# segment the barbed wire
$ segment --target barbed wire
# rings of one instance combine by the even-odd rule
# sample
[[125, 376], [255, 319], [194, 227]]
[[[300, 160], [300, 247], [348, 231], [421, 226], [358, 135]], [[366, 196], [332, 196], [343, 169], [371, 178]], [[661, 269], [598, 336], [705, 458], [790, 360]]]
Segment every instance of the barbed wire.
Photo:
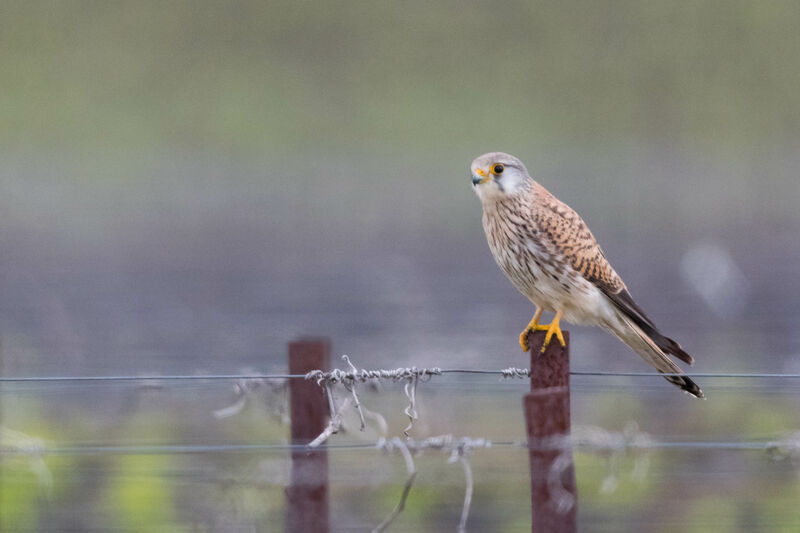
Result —
[[[779, 440], [761, 441], [682, 441], [656, 440], [630, 422], [620, 433], [593, 426], [575, 426], [570, 434], [556, 435], [536, 440], [499, 440], [441, 435], [419, 440], [381, 437], [375, 442], [334, 443], [325, 445], [281, 443], [198, 445], [186, 444], [119, 446], [77, 446], [55, 447], [47, 446], [42, 439], [30, 437], [22, 433], [0, 427], [0, 456], [20, 456], [28, 459], [30, 468], [48, 492], [52, 484], [52, 476], [44, 460], [45, 456], [118, 455], [165, 455], [186, 454], [292, 452], [324, 453], [338, 451], [365, 453], [379, 452], [402, 455], [408, 474], [398, 503], [391, 512], [372, 532], [381, 533], [401, 514], [418, 473], [414, 457], [429, 451], [444, 452], [448, 457], [448, 463], [461, 463], [465, 481], [463, 504], [457, 531], [465, 532], [471, 504], [474, 483], [470, 457], [477, 449], [499, 449], [535, 452], [559, 452], [547, 474], [547, 484], [552, 498], [547, 502], [559, 513], [569, 512], [575, 504], [575, 497], [563, 484], [563, 472], [573, 466], [572, 451], [590, 453], [605, 458], [607, 471], [600, 488], [600, 493], [611, 493], [617, 489], [621, 457], [633, 454], [634, 462], [631, 478], [640, 482], [646, 477], [651, 454], [656, 450], [711, 450], [766, 451], [769, 459], [777, 461], [788, 460], [794, 463], [800, 460], [800, 430]], [[342, 405], [353, 402], [353, 397], [346, 397]], [[341, 418], [341, 407], [331, 418]]]
[[794, 379], [800, 379], [800, 374], [794, 373], [736, 373], [714, 372], [696, 372], [674, 373], [642, 372], [617, 372], [595, 371], [570, 371], [570, 375], [577, 376], [599, 376], [622, 377], [674, 377], [679, 376], [695, 378], [724, 378], [736, 379], [740, 378], [755, 379], [767, 379], [771, 378]]
[[[345, 354], [342, 358], [348, 369], [313, 370], [305, 374], [272, 374], [247, 371], [239, 374], [70, 376], [44, 376], [0, 377], [0, 383], [31, 383], [139, 382], [144, 386], [158, 386], [166, 381], [232, 381], [236, 399], [233, 404], [213, 411], [214, 418], [225, 418], [239, 414], [252, 399], [263, 399], [275, 418], [284, 423], [288, 422], [286, 398], [289, 380], [313, 380], [325, 391], [330, 415], [326, 428], [310, 443], [203, 444], [46, 446], [41, 440], [2, 428], [0, 435], [0, 456], [19, 456], [28, 458], [32, 470], [46, 483], [53, 484], [43, 457], [54, 455], [158, 455], [305, 451], [310, 453], [347, 450], [362, 453], [378, 451], [402, 455], [408, 475], [398, 502], [390, 514], [371, 531], [382, 533], [405, 508], [407, 498], [418, 473], [413, 457], [427, 451], [441, 451], [448, 455], [448, 462], [462, 464], [465, 482], [464, 497], [458, 531], [466, 531], [473, 490], [473, 474], [469, 455], [478, 448], [495, 448], [525, 450], [531, 452], [557, 452], [547, 475], [548, 490], [553, 497], [549, 502], [560, 513], [567, 512], [575, 506], [575, 497], [563, 484], [563, 473], [573, 466], [572, 451], [583, 451], [604, 457], [607, 463], [607, 472], [600, 489], [602, 493], [616, 490], [620, 459], [627, 454], [634, 454], [633, 479], [644, 479], [649, 465], [649, 455], [656, 450], [715, 450], [766, 451], [770, 459], [800, 462], [800, 430], [782, 439], [730, 441], [657, 440], [630, 424], [620, 433], [593, 426], [576, 426], [570, 435], [558, 435], [537, 440], [491, 440], [447, 435], [416, 440], [408, 436], [417, 417], [417, 389], [419, 384], [446, 374], [496, 376], [503, 380], [528, 378], [532, 374], [529, 368], [508, 367], [496, 370], [484, 369], [425, 367], [400, 367], [393, 369], [358, 369]], [[405, 438], [387, 438], [388, 426], [384, 417], [363, 405], [358, 392], [360, 385], [376, 386], [382, 381], [403, 382], [407, 404], [403, 411], [409, 422], [403, 431]], [[800, 374], [778, 373], [727, 373], [703, 372], [680, 374], [647, 372], [576, 371], [569, 372], [573, 376], [586, 376], [643, 378], [673, 376], [734, 379], [799, 379]], [[376, 423], [381, 438], [374, 442], [328, 443], [329, 438], [344, 429], [346, 412], [352, 408], [357, 412], [361, 431], [365, 431], [367, 418]], [[335, 392], [337, 386], [344, 388], [347, 396], [337, 403]]]
[[[375, 449], [380, 441], [327, 444], [313, 448], [308, 444], [270, 443], [248, 444], [221, 444], [217, 445], [201, 444], [129, 445], [90, 445], [55, 447], [50, 447], [43, 445], [32, 447], [21, 445], [17, 447], [0, 446], [0, 455], [140, 455], [164, 455], [218, 453], [307, 451], [309, 453], [335, 451], [354, 451]], [[776, 452], [783, 450], [782, 456], [790, 457], [791, 452], [800, 452], [800, 431], [785, 439], [771, 440], [721, 441], [688, 440], [676, 441], [652, 441], [645, 445], [637, 444], [627, 445], [626, 448], [648, 450], [730, 450], [753, 451], [765, 450]], [[566, 449], [553, 443], [544, 442], [529, 445], [523, 440], [501, 440], [497, 441], [485, 440], [487, 444], [486, 448], [513, 448], [546, 451], [554, 451]], [[567, 447], [576, 451], [589, 450], [608, 450], [609, 446], [575, 440]]]
[[666, 451], [728, 450], [741, 451], [765, 451], [769, 459], [777, 461], [789, 460], [793, 463], [800, 461], [800, 430], [781, 439], [752, 441], [679, 441], [657, 440], [631, 423], [621, 433], [594, 426], [575, 426], [571, 435], [559, 435], [534, 441], [516, 440], [495, 440], [445, 435], [418, 440], [382, 437], [373, 442], [336, 443], [313, 447], [308, 444], [272, 443], [248, 444], [184, 444], [117, 446], [111, 445], [47, 446], [42, 439], [30, 437], [19, 432], [0, 428], [0, 456], [27, 458], [33, 471], [48, 490], [52, 483], [52, 476], [43, 460], [48, 456], [149, 455], [172, 455], [232, 453], [252, 453], [304, 451], [308, 453], [344, 452], [402, 454], [409, 474], [395, 509], [372, 531], [383, 532], [403, 510], [409, 493], [418, 473], [413, 457], [428, 451], [439, 451], [448, 455], [448, 462], [461, 464], [465, 475], [464, 501], [458, 531], [465, 531], [471, 503], [473, 480], [470, 455], [477, 450], [514, 450], [526, 452], [560, 452], [548, 475], [548, 486], [553, 496], [552, 503], [558, 512], [567, 512], [575, 504], [573, 495], [561, 485], [562, 472], [572, 465], [571, 452], [586, 452], [606, 459], [607, 471], [600, 488], [600, 493], [611, 493], [617, 489], [620, 459], [629, 453], [635, 457], [631, 478], [642, 481], [648, 471], [650, 454], [657, 450]]
[[306, 379], [306, 374], [271, 374], [258, 373], [254, 374], [219, 374], [197, 375], [119, 375], [97, 376], [0, 376], [0, 383], [52, 382], [88, 382], [141, 381], [169, 381], [224, 380], [228, 381], [237, 380], [280, 379]]
[[[214, 381], [218, 380], [231, 381], [239, 380], [308, 379], [308, 374], [280, 374], [257, 373], [253, 374], [218, 374], [196, 375], [120, 375], [96, 376], [0, 376], [0, 383], [61, 382], [168, 381], [194, 381], [203, 380]], [[572, 376], [624, 377], [646, 378], [653, 377], [673, 377], [680, 376], [693, 378], [752, 379], [800, 379], [800, 373], [745, 373], [699, 372], [672, 373], [642, 372], [587, 371], [576, 370], [568, 372]], [[524, 378], [530, 375], [530, 369], [512, 367], [498, 370], [484, 369], [452, 368], [417, 368], [416, 373], [427, 376], [453, 374], [495, 375], [505, 378]], [[384, 375], [391, 380], [393, 376], [413, 372], [416, 367], [405, 367], [396, 369], [359, 370], [368, 373], [363, 379], [384, 379]], [[315, 370], [312, 378], [316, 378], [319, 373], [327, 374], [320, 370]], [[336, 370], [348, 375], [348, 371]], [[362, 379], [359, 375], [358, 380]]]
[[[495, 441], [483, 438], [457, 437], [450, 435], [435, 436], [420, 440], [382, 437], [374, 442], [337, 443], [316, 447], [306, 444], [272, 443], [250, 444], [98, 446], [48, 447], [42, 440], [3, 428], [0, 432], [0, 456], [21, 456], [29, 459], [30, 467], [48, 491], [52, 484], [52, 476], [44, 461], [45, 456], [58, 455], [153, 455], [286, 452], [299, 450], [314, 453], [345, 451], [363, 453], [379, 451], [386, 454], [401, 454], [408, 473], [398, 504], [372, 532], [381, 533], [403, 512], [411, 488], [419, 473], [413, 458], [429, 451], [444, 452], [448, 457], [448, 463], [461, 463], [465, 478], [464, 499], [457, 531], [465, 532], [471, 504], [474, 483], [470, 455], [478, 449], [513, 449], [532, 452], [559, 452], [547, 475], [547, 483], [552, 497], [549, 503], [560, 513], [568, 512], [575, 504], [574, 495], [563, 486], [562, 473], [573, 465], [572, 451], [587, 452], [605, 458], [608, 469], [600, 488], [600, 493], [611, 493], [617, 489], [620, 459], [627, 454], [634, 454], [634, 466], [630, 477], [641, 482], [646, 475], [649, 464], [649, 456], [655, 450], [705, 450], [714, 449], [767, 451], [769, 459], [797, 461], [800, 457], [800, 431], [778, 440], [766, 441], [656, 441], [632, 422], [620, 433], [593, 426], [576, 426], [570, 435], [558, 435], [534, 441], [509, 440]], [[352, 402], [352, 398], [347, 397], [344, 402]]]

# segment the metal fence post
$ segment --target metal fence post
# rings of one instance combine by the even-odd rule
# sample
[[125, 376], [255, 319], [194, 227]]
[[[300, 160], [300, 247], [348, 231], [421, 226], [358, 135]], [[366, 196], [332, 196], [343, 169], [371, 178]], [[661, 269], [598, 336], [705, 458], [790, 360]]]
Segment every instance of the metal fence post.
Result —
[[544, 353], [540, 353], [546, 332], [538, 331], [528, 336], [531, 349], [531, 392], [524, 397], [524, 406], [528, 438], [531, 482], [532, 533], [573, 533], [577, 531], [577, 497], [572, 449], [560, 450], [540, 446], [544, 442], [568, 436], [570, 432], [569, 347], [569, 333], [564, 330], [565, 348], [554, 338]]
[[[290, 485], [286, 490], [287, 513], [285, 532], [290, 533], [328, 533], [329, 527], [328, 460], [324, 445], [314, 451], [293, 449], [291, 453], [292, 460]], [[306, 445], [326, 429], [329, 407], [322, 388], [314, 382], [301, 379], [290, 379], [289, 385], [291, 428], [291, 444]], [[316, 368], [327, 372], [330, 368], [331, 342], [326, 339], [311, 339], [291, 342], [289, 346], [289, 374], [304, 374]]]

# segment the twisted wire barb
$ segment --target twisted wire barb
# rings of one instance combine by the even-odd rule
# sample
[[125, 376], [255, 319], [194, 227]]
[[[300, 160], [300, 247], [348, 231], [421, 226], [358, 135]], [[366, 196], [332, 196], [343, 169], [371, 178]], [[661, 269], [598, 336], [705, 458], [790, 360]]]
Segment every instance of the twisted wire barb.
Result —
[[349, 365], [350, 370], [334, 369], [330, 371], [313, 370], [305, 374], [305, 379], [314, 381], [321, 386], [325, 386], [330, 398], [331, 385], [339, 383], [352, 395], [353, 402], [359, 413], [362, 432], [366, 426], [363, 410], [356, 389], [356, 384], [374, 381], [390, 380], [394, 382], [405, 380], [404, 391], [409, 403], [403, 412], [409, 418], [409, 423], [403, 432], [408, 437], [414, 421], [418, 419], [418, 414], [416, 406], [416, 394], [418, 383], [422, 381], [428, 381], [433, 375], [442, 375], [442, 370], [437, 367], [428, 368], [404, 367], [391, 370], [383, 369], [371, 370], [359, 369], [352, 363], [347, 355], [342, 355], [343, 361]]
[[508, 367], [510, 368], [505, 368], [499, 371], [504, 379], [515, 378], [525, 378], [530, 377], [530, 368], [524, 368]]
[[649, 453], [657, 446], [650, 435], [640, 430], [635, 422], [631, 422], [620, 432], [609, 431], [596, 426], [575, 426], [571, 435], [560, 435], [544, 438], [529, 444], [536, 449], [560, 452], [553, 463], [548, 474], [548, 486], [553, 497], [550, 502], [556, 511], [562, 513], [568, 512], [576, 503], [574, 497], [563, 484], [563, 473], [572, 466], [572, 449], [582, 449], [605, 458], [607, 463], [607, 472], [599, 491], [605, 494], [614, 492], [618, 485], [618, 472], [621, 459], [627, 454], [635, 454], [634, 465], [631, 477], [639, 481], [643, 480], [649, 467]]
[[408, 406], [404, 409], [404, 413], [409, 417], [409, 424], [404, 428], [403, 432], [406, 437], [409, 437], [409, 433], [412, 428], [414, 420], [418, 419], [418, 414], [416, 408], [416, 392], [418, 380], [418, 376], [414, 375], [404, 386], [404, 391], [408, 400]]
[[461, 464], [464, 471], [466, 487], [465, 490], [465, 496], [458, 528], [458, 533], [466, 533], [466, 526], [469, 514], [473, 491], [473, 479], [471, 466], [468, 457], [461, 455], [458, 460]]
[[400, 501], [388, 517], [372, 530], [373, 533], [381, 533], [403, 511], [408, 494], [416, 477], [417, 473], [411, 452], [419, 454], [426, 450], [440, 450], [450, 454], [447, 463], [459, 462], [462, 466], [465, 476], [465, 495], [459, 525], [457, 531], [461, 533], [465, 532], [473, 493], [473, 477], [468, 455], [474, 448], [488, 448], [492, 446], [492, 442], [482, 438], [475, 439], [467, 437], [456, 438], [451, 435], [443, 435], [425, 439], [420, 441], [410, 440], [404, 441], [396, 437], [392, 439], [381, 438], [376, 444], [376, 448], [388, 453], [400, 452], [404, 457], [409, 476], [404, 486]]
[[[324, 382], [339, 383], [352, 383], [357, 382], [364, 383], [371, 380], [386, 380], [397, 381], [408, 380], [414, 377], [423, 378], [427, 378], [449, 372], [438, 367], [423, 368], [411, 367], [402, 367], [394, 369], [358, 369], [351, 363], [352, 369], [349, 371], [338, 369], [334, 369], [330, 371], [313, 370], [302, 376], [306, 379], [315, 380], [320, 385]], [[349, 357], [343, 355], [343, 359], [349, 363]]]
[[[351, 392], [353, 399], [354, 404], [358, 412], [360, 419], [360, 430], [364, 431], [366, 425], [362, 408], [360, 403], [359, 398], [356, 392], [356, 387], [355, 382], [349, 383], [349, 386], [346, 382], [342, 384]], [[357, 368], [353, 365], [347, 355], [343, 355], [342, 358], [351, 368], [352, 372], [357, 372]]]
[[407, 498], [417, 474], [413, 459], [407, 445], [400, 439], [396, 437], [388, 441], [382, 437], [376, 445], [376, 447], [390, 453], [395, 450], [399, 450], [403, 456], [408, 473], [408, 477], [402, 491], [400, 500], [392, 512], [377, 526], [373, 528], [372, 533], [380, 533], [384, 531], [404, 509]]
[[325, 443], [330, 436], [337, 433], [341, 430], [343, 422], [343, 415], [353, 402], [351, 397], [345, 398], [337, 410], [332, 390], [330, 384], [325, 384], [329, 405], [331, 415], [328, 424], [321, 434], [308, 444], [308, 448], [315, 448]]
[[[285, 425], [289, 422], [287, 402], [285, 396], [289, 380], [284, 378], [272, 380], [261, 378], [238, 379], [234, 384], [233, 388], [236, 399], [234, 403], [226, 407], [213, 411], [213, 416], [218, 419], [231, 417], [240, 413], [246, 406], [250, 402], [261, 396], [267, 406], [271, 409], [272, 415]], [[282, 396], [281, 401], [275, 401], [275, 397]]]

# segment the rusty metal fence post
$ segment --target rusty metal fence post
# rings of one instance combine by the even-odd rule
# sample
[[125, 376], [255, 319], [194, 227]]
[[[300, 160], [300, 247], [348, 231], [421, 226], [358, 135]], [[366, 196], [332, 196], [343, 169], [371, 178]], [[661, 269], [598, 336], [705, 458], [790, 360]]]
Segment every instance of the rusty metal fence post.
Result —
[[544, 353], [540, 353], [546, 333], [538, 330], [528, 337], [531, 348], [531, 392], [524, 397], [524, 404], [529, 450], [531, 485], [532, 533], [573, 533], [577, 531], [577, 497], [573, 459], [571, 450], [548, 449], [546, 443], [570, 435], [569, 344], [569, 332], [563, 331], [567, 347], [562, 347], [556, 339], [551, 342]]
[[[291, 453], [292, 459], [290, 485], [286, 490], [287, 513], [285, 529], [286, 533], [327, 533], [329, 528], [328, 458], [324, 445], [315, 450], [293, 449]], [[329, 409], [323, 390], [315, 382], [298, 379], [290, 379], [289, 385], [291, 428], [291, 444], [296, 445], [306, 445], [322, 432], [328, 423]], [[326, 339], [298, 340], [289, 344], [289, 374], [304, 374], [316, 368], [327, 372], [330, 368], [331, 342]]]

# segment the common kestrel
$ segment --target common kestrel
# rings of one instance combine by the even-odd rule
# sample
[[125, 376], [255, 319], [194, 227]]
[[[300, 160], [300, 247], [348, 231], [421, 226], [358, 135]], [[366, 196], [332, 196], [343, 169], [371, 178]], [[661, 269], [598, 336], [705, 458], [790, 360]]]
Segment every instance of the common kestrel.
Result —
[[[515, 287], [537, 307], [533, 317], [518, 339], [522, 349], [528, 351], [527, 336], [530, 331], [547, 330], [543, 351], [554, 335], [564, 345], [559, 322], [562, 318], [575, 324], [599, 326], [615, 335], [661, 373], [682, 374], [681, 369], [669, 358], [670, 354], [690, 365], [694, 359], [675, 341], [661, 334], [654, 324], [634, 301], [620, 277], [611, 266], [590, 230], [578, 214], [531, 178], [525, 166], [516, 158], [506, 153], [492, 152], [477, 157], [471, 164], [472, 185], [481, 202], [483, 210], [483, 225], [491, 251], [497, 263]], [[687, 376], [664, 376], [667, 380], [693, 396], [704, 398], [703, 391]], [[540, 325], [539, 321], [544, 310], [556, 313], [550, 325]]]

